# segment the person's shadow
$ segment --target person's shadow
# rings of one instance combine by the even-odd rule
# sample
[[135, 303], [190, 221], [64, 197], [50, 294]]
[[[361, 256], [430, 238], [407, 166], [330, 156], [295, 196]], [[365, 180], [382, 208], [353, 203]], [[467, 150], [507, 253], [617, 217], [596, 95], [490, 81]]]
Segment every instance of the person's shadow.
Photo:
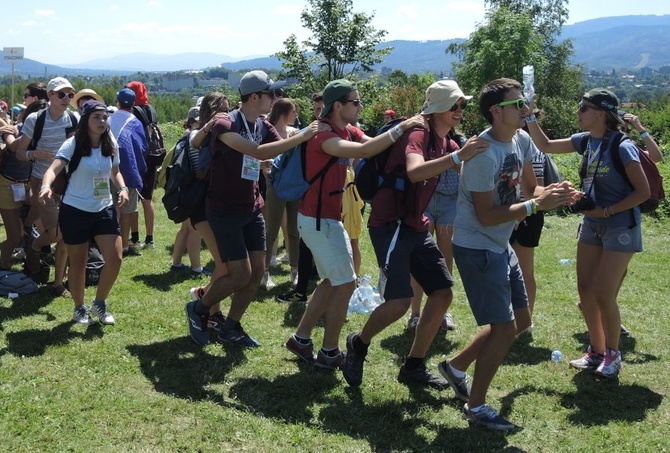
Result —
[[75, 338], [80, 338], [84, 340], [91, 341], [104, 336], [104, 329], [100, 324], [96, 323], [89, 326], [78, 326], [72, 321], [68, 321], [60, 324], [51, 329], [31, 329], [15, 332], [11, 332], [6, 335], [7, 346], [5, 351], [15, 356], [35, 357], [43, 355], [47, 348], [54, 346], [62, 346], [67, 344]]

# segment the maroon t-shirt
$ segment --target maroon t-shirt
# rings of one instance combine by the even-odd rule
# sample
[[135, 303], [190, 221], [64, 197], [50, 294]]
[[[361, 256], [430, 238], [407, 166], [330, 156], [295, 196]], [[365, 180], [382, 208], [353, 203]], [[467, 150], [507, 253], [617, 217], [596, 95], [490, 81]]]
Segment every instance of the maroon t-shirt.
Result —
[[260, 193], [258, 182], [241, 178], [244, 153], [236, 151], [215, 138], [224, 133], [229, 132], [239, 133], [243, 137], [259, 144], [275, 142], [282, 139], [272, 124], [263, 117], [248, 123], [249, 134], [243, 124], [243, 119], [238, 110], [231, 112], [229, 118], [219, 119], [212, 128], [212, 143], [211, 147], [212, 159], [209, 190], [206, 202], [208, 208], [218, 212], [235, 214], [255, 212], [264, 206], [264, 201]]
[[[396, 176], [405, 178], [405, 188], [403, 192], [390, 188], [380, 188], [372, 199], [372, 208], [368, 223], [369, 226], [376, 227], [382, 226], [400, 219], [405, 224], [418, 231], [426, 231], [429, 225], [428, 218], [423, 214], [439, 182], [439, 175], [418, 183], [410, 183], [407, 178], [406, 165], [406, 156], [410, 154], [422, 154], [426, 162], [446, 155], [446, 140], [421, 127], [416, 127], [404, 133], [392, 148], [385, 169], [387, 173], [395, 170]], [[433, 134], [433, 146], [429, 147], [430, 139], [430, 134]], [[450, 148], [455, 150], [456, 144], [451, 142]]]

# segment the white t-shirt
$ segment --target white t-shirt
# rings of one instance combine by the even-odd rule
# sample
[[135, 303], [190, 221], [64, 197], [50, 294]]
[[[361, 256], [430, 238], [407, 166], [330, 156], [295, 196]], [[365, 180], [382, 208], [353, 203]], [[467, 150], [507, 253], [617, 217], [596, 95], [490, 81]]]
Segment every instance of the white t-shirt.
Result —
[[[82, 158], [76, 170], [71, 175], [62, 202], [68, 205], [87, 212], [99, 212], [114, 203], [111, 194], [112, 186], [110, 181], [111, 171], [113, 166], [119, 167], [119, 154], [116, 148], [113, 159], [102, 156], [100, 148], [93, 148], [90, 156]], [[69, 163], [73, 155], [76, 143], [75, 138], [73, 137], [64, 142], [56, 154], [56, 158], [63, 159]], [[110, 189], [102, 199], [94, 196], [95, 190], [94, 186], [95, 178], [105, 178]]]

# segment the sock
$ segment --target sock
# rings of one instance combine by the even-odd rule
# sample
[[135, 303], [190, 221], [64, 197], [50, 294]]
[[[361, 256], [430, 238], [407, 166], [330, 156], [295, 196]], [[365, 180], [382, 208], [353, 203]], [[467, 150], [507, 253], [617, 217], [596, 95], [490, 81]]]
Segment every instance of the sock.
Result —
[[153, 241], [153, 235], [147, 235], [145, 239], [145, 244], [148, 243], [154, 242]]
[[339, 348], [331, 348], [327, 349], [322, 347], [321, 350], [321, 351], [325, 356], [330, 357], [335, 357], [340, 354]]
[[461, 379], [465, 377], [466, 375], [466, 373], [455, 368], [450, 364], [448, 365], [453, 375], [457, 378]]
[[131, 232], [131, 236], [130, 241], [134, 243], [140, 242], [139, 241], [139, 232], [135, 231], [136, 232]]
[[366, 344], [361, 340], [360, 335], [356, 335], [353, 340], [353, 344], [355, 351], [364, 354], [362, 355], [366, 355], [368, 350], [369, 344]]
[[421, 368], [424, 364], [424, 359], [422, 358], [410, 357], [408, 356], [405, 360], [404, 365], [406, 370], [412, 371]]
[[195, 304], [194, 307], [194, 311], [197, 315], [202, 316], [209, 315], [210, 310], [209, 309], [209, 308], [204, 305], [200, 299], [198, 299]]
[[240, 325], [239, 321], [234, 320], [229, 317], [228, 317], [223, 327], [223, 331], [227, 332], [229, 331], [238, 329]]
[[294, 333], [293, 336], [293, 337], [296, 341], [297, 342], [302, 345], [306, 345], [310, 343], [311, 343], [311, 338], [307, 338], [301, 337]]
[[102, 305], [104, 306], [105, 304], [105, 300], [101, 301], [96, 298], [95, 298], [93, 302], [93, 305]]

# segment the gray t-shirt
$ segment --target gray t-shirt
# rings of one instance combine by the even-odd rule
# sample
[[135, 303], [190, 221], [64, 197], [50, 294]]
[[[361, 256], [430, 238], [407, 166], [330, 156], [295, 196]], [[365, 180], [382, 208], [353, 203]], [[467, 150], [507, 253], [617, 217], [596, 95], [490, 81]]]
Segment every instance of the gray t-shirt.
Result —
[[493, 140], [488, 129], [479, 135], [491, 144], [488, 149], [463, 164], [461, 171], [453, 243], [462, 247], [501, 253], [507, 248], [509, 238], [515, 224], [514, 220], [491, 226], [484, 226], [477, 219], [472, 199], [472, 192], [485, 192], [494, 191], [494, 205], [511, 205], [520, 201], [521, 192], [520, 187], [523, 165], [530, 162], [535, 152], [534, 146], [529, 135], [520, 130], [509, 144]]
[[[65, 130], [72, 127], [70, 116], [66, 111], [58, 120], [53, 120], [48, 109], [47, 110], [44, 127], [36, 149], [41, 150], [48, 150], [53, 152], [54, 156], [66, 139], [67, 139]], [[41, 179], [53, 160], [53, 159], [36, 159], [33, 163], [31, 176]], [[37, 117], [42, 112], [36, 112], [29, 115], [25, 121], [21, 133], [32, 139], [36, 123]]]

